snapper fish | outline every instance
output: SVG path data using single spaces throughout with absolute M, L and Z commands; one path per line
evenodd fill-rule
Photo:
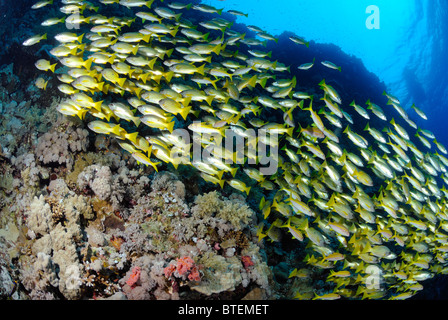
M 47 35 L 46 33 L 42 35 L 36 35 L 29 38 L 23 42 L 23 46 L 30 46 L 34 45 L 38 43 L 42 40 L 43 40 L 47 39 Z
M 298 66 L 298 69 L 303 70 L 308 70 L 312 68 L 314 66 L 315 58 L 314 58 L 312 62 L 308 63 L 300 64 L 302 65 Z
M 342 71 L 341 67 L 336 65 L 333 63 L 329 61 L 322 61 L 321 64 L 328 68 L 334 69 L 339 71 L 340 72 Z
M 46 90 L 46 88 L 48 84 L 49 80 L 45 80 L 44 78 L 40 77 L 38 77 L 35 82 L 36 87 L 40 88 L 38 89 Z
M 45 7 L 45 6 L 53 4 L 53 0 L 43 0 L 45 1 L 40 1 L 31 6 L 32 9 L 39 9 Z

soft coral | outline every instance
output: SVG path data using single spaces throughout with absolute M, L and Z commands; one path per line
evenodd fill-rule
M 126 282 L 128 285 L 132 287 L 135 286 L 136 282 L 139 280 L 141 272 L 141 268 L 137 266 L 135 266 L 132 270 L 132 272 L 127 281 Z

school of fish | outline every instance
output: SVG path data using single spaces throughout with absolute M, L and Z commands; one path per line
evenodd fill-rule
M 249 195 L 253 187 L 260 187 L 264 194 L 259 207 L 265 219 L 258 227 L 258 237 L 278 241 L 282 230 L 290 234 L 306 251 L 305 264 L 293 270 L 289 277 L 309 277 L 308 268 L 320 268 L 331 291 L 324 294 L 309 296 L 297 291 L 296 299 L 408 299 L 423 289 L 422 281 L 448 272 L 447 150 L 429 130 L 417 126 L 394 95 L 384 92 L 389 102 L 382 107 L 372 101 L 343 101 L 329 79 L 322 79 L 315 95 L 308 94 L 300 85 L 300 77 L 290 75 L 290 66 L 271 59 L 271 52 L 262 51 L 267 41 L 278 41 L 275 37 L 255 26 L 247 27 L 258 35 L 251 38 L 232 29 L 233 23 L 221 17 L 223 10 L 208 5 L 154 0 L 100 0 L 94 3 L 80 0 L 61 0 L 60 17 L 50 17 L 41 24 L 46 27 L 58 25 L 60 32 L 64 24 L 79 27 L 57 33 L 52 38 L 49 33 L 35 35 L 22 44 L 29 47 L 40 42 L 54 44 L 50 58 L 36 61 L 36 68 L 60 79 L 59 90 L 67 96 L 58 106 L 58 112 L 85 120 L 90 130 L 116 138 L 118 144 L 139 162 L 157 169 L 161 164 L 190 165 L 197 169 L 203 179 L 223 188 L 225 183 Z M 258 143 L 278 151 L 278 168 L 273 175 L 264 175 L 260 170 L 260 158 L 252 147 Z M 221 143 L 229 132 L 246 139 L 251 129 L 267 131 L 266 135 L 245 140 L 244 153 L 213 148 Z M 190 161 L 193 143 L 175 134 L 175 126 L 196 134 L 193 142 L 214 154 L 208 161 L 197 159 Z M 113 6 L 132 15 L 128 17 L 104 16 L 99 13 Z M 192 9 L 211 19 L 194 23 L 184 17 Z M 313 62 L 298 61 L 299 72 L 312 72 Z M 56 6 L 52 0 L 44 0 L 33 5 L 33 9 Z M 298 45 L 309 47 L 310 43 L 297 35 L 289 38 Z M 342 68 L 329 61 L 321 61 L 321 65 L 342 73 Z M 413 115 L 428 119 L 423 111 L 413 104 Z M 48 81 L 40 77 L 35 84 L 45 90 Z M 229 9 L 228 14 L 244 17 L 248 14 Z M 372 123 L 382 123 L 381 129 L 376 129 Z M 396 114 L 392 119 L 385 114 Z M 382 108 L 392 109 L 385 113 Z

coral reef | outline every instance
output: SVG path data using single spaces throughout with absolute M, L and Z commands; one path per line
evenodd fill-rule
M 8 299 L 31 299 L 36 300 L 69 299 L 200 299 L 207 297 L 242 298 L 255 289 L 263 290 L 258 296 L 267 297 L 272 294 L 272 276 L 254 228 L 257 221 L 256 213 L 250 208 L 241 194 L 224 194 L 212 189 L 187 199 L 187 190 L 179 175 L 168 171 L 155 172 L 151 169 L 140 165 L 126 155 L 107 138 L 90 143 L 89 132 L 81 127 L 77 121 L 54 115 L 56 119 L 41 133 L 33 136 L 33 144 L 17 146 L 5 131 L 0 134 L 2 146 L 1 170 L 4 178 L 1 182 L 0 276 L 1 280 L 0 297 Z M 34 120 L 33 130 L 47 121 L 43 116 Z M 20 135 L 14 135 L 15 139 L 22 139 Z M 103 151 L 106 143 L 108 152 Z

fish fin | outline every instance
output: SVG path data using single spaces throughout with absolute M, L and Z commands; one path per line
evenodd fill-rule
M 166 127 L 167 127 L 167 130 L 171 133 L 173 132 L 174 128 L 174 126 L 175 122 L 173 121 L 171 122 L 169 122 Z
M 121 88 L 122 87 L 123 87 L 125 82 L 127 79 L 128 78 L 118 78 L 118 79 L 117 81 Z
M 86 114 L 88 110 L 86 109 L 82 109 L 77 112 L 77 116 L 82 120 L 84 119 Z
M 141 92 L 143 89 L 139 87 L 138 87 L 134 89 L 134 92 L 137 96 L 139 100 L 141 97 Z
M 105 82 L 99 82 L 97 85 L 97 87 L 99 91 L 103 91 L 103 87 Z
M 119 124 L 117 124 L 112 128 L 111 132 L 116 135 L 119 136 L 120 136 L 120 130 L 121 128 Z
M 135 133 L 129 133 L 124 136 L 130 141 L 136 144 L 137 144 L 137 139 L 136 141 L 138 134 L 138 132 L 133 132 Z
M 196 72 L 202 75 L 204 75 L 204 70 L 205 64 L 202 65 L 196 69 Z
M 367 122 L 366 127 L 365 125 L 364 131 L 368 131 L 370 129 L 369 124 L 369 122 Z
M 139 117 L 135 117 L 133 118 L 132 119 L 132 120 L 137 127 L 140 125 L 141 121 Z
M 189 113 L 192 107 L 190 105 L 189 107 L 185 107 L 180 110 L 182 111 L 178 113 L 182 116 L 182 117 L 185 121 L 187 117 L 187 116 Z
M 249 80 L 247 84 L 253 88 L 256 86 L 257 80 L 257 76 L 255 75 L 253 76 L 252 76 L 250 80 Z
M 212 51 L 213 52 L 217 55 L 219 55 L 222 49 L 223 51 L 224 49 L 224 47 L 223 49 L 221 44 L 219 44 L 215 46 Z
M 169 33 L 173 36 L 171 37 L 175 37 L 178 31 L 179 27 L 179 25 L 175 25 L 177 26 Z
M 188 107 L 190 103 L 192 98 L 191 96 L 188 96 L 182 99 L 182 104 L 184 107 Z
M 103 100 L 102 100 L 98 102 L 95 102 L 93 108 L 100 112 L 101 112 L 101 106 L 103 102 Z
M 164 75 L 167 82 L 167 83 L 171 83 L 170 82 L 174 74 L 174 72 L 172 71 L 170 71 L 164 74 Z
M 58 63 L 54 63 L 56 64 L 50 65 L 50 70 L 54 73 L 55 72 L 55 68 L 57 64 Z
M 90 70 L 92 62 L 94 61 L 92 60 L 94 59 L 91 58 L 87 59 L 84 63 L 84 67 L 88 70 Z
M 134 54 L 132 55 L 136 55 L 138 51 L 139 47 L 139 45 L 135 45 L 132 51 L 130 51 Z
M 151 6 L 154 1 L 155 0 L 150 0 L 146 2 L 145 5 L 146 7 L 147 5 L 148 9 L 151 9 Z

